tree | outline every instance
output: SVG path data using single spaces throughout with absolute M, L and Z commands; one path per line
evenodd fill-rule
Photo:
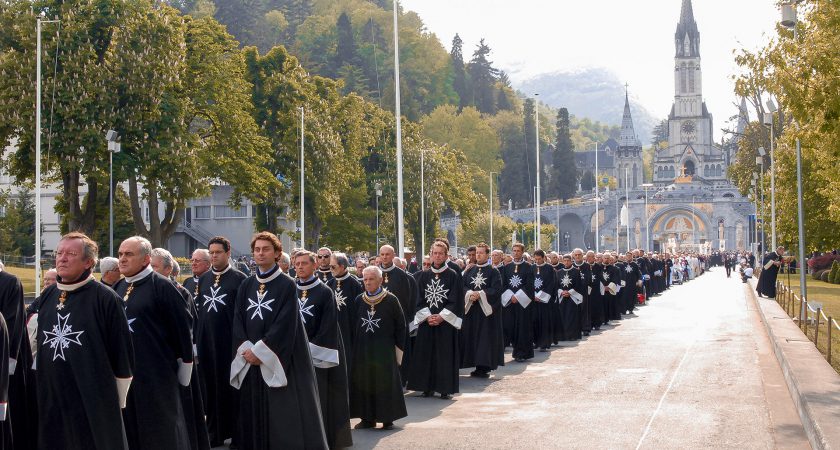
M 490 222 L 486 213 L 482 214 L 478 214 L 471 220 L 462 220 L 457 230 L 458 241 L 471 244 L 483 242 L 490 244 Z M 512 234 L 517 228 L 516 223 L 509 217 L 494 213 L 493 224 L 493 242 L 494 248 L 508 248 L 512 242 Z
M 663 119 L 655 126 L 652 135 L 651 142 L 652 146 L 656 149 L 667 148 L 669 139 L 669 123 L 667 119 Z
M 588 170 L 583 173 L 580 183 L 581 185 L 581 190 L 584 192 L 588 192 L 593 190 L 595 186 L 595 182 L 596 182 L 594 174 L 591 170 Z
M 264 20 L 270 31 L 274 36 L 274 41 L 273 46 L 275 46 L 279 43 L 283 33 L 289 25 L 282 11 L 274 9 L 264 14 Z
M 453 76 L 453 87 L 459 98 L 459 109 L 462 109 L 468 105 L 470 97 L 467 86 L 467 78 L 463 56 L 463 42 L 457 32 L 452 42 L 452 48 L 450 52 L 450 56 Z
M 567 108 L 560 108 L 557 115 L 557 124 L 556 122 L 557 136 L 554 147 L 552 172 L 550 193 L 566 203 L 568 199 L 573 197 L 577 191 L 578 177 L 579 177 L 570 132 L 570 127 L 569 114 Z
M 35 234 L 35 212 L 32 189 L 25 185 L 13 193 L 9 191 L 0 191 L 0 233 L 4 236 L 0 241 L 0 254 L 9 254 L 17 256 L 30 256 L 35 254 L 35 247 L 33 238 Z
M 516 209 L 525 207 L 531 203 L 532 187 L 533 185 L 529 177 L 529 167 L 527 163 L 525 142 L 523 130 L 523 122 L 521 116 L 512 112 L 503 112 L 496 115 L 491 121 L 498 134 L 501 150 L 501 154 L 504 165 L 500 175 L 498 193 L 501 203 L 505 203 L 510 199 Z
M 334 66 L 339 68 L 346 65 L 357 65 L 358 61 L 357 48 L 351 21 L 346 12 L 342 12 L 337 21 L 336 26 L 337 43 L 334 60 Z
M 495 114 L 498 109 L 497 107 L 496 82 L 498 81 L 499 73 L 498 69 L 494 68 L 488 59 L 491 49 L 482 38 L 473 55 L 468 68 L 472 94 L 471 103 L 481 112 L 487 114 Z

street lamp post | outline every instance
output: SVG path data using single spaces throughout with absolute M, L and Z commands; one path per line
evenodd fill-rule
M 536 213 L 535 234 L 535 243 L 534 250 L 538 249 L 540 246 L 541 223 L 540 222 L 540 182 L 541 168 L 540 159 L 539 136 L 539 118 L 538 109 L 539 105 L 537 97 L 540 95 L 536 92 L 534 105 L 535 107 L 535 137 L 536 159 L 536 176 L 535 209 Z
M 599 252 L 599 243 L 600 239 L 599 232 L 599 188 L 598 184 L 599 180 L 598 161 L 598 143 L 596 140 L 595 145 L 595 211 L 595 247 L 596 253 Z
M 775 160 L 774 156 L 775 148 L 775 132 L 774 115 L 777 110 L 775 103 L 771 99 L 767 101 L 767 106 L 770 113 L 765 115 L 765 124 L 768 124 L 767 116 L 769 116 L 770 135 L 771 139 L 770 154 L 770 180 L 771 184 L 770 188 L 771 200 L 771 246 L 774 251 L 777 247 L 776 232 L 776 210 L 775 187 Z
M 113 157 L 114 153 L 119 153 L 121 149 L 121 145 L 119 141 L 119 134 L 113 130 L 109 130 L 106 134 L 107 146 L 109 153 L 109 256 L 114 257 L 113 244 L 114 219 L 113 215 L 114 205 L 114 196 L 113 167 Z
M 645 221 L 645 237 L 646 251 L 649 252 L 651 251 L 650 242 L 649 225 L 648 210 L 648 189 L 649 189 L 655 186 L 651 183 L 645 183 L 640 186 L 644 189 L 645 195 L 644 217 Z
M 424 156 L 426 150 L 421 148 L 421 166 L 420 170 L 421 186 L 421 231 L 421 252 L 426 252 L 425 245 L 425 193 L 424 182 L 425 178 L 424 173 L 425 163 Z M 415 252 L 419 255 L 423 255 L 425 253 Z
M 305 179 L 305 164 L 304 153 L 305 139 L 304 116 L 304 107 L 299 107 L 300 115 L 300 128 L 301 132 L 300 149 L 300 194 L 299 192 L 300 200 L 300 248 L 305 250 Z
M 763 180 L 764 170 L 764 159 L 766 152 L 763 147 L 759 147 L 758 150 L 759 154 L 756 158 L 756 162 L 759 167 L 758 192 L 760 196 L 760 212 L 761 216 L 760 233 L 760 241 L 761 250 L 760 255 L 762 260 L 766 252 L 766 231 L 764 218 L 766 214 L 765 205 Z M 757 222 L 758 224 L 758 217 Z
M 404 233 L 403 176 L 402 145 L 401 114 L 400 88 L 400 75 L 398 27 L 398 1 L 394 0 L 393 4 L 394 40 L 395 104 L 396 130 L 396 153 L 397 175 L 397 226 L 398 244 L 397 255 L 402 258 L 404 256 L 404 242 L 405 238 Z
M 379 217 L 379 200 L 382 194 L 382 187 L 381 183 L 377 182 L 375 184 L 375 191 L 376 197 L 375 201 L 376 207 L 376 241 L 375 250 L 378 254 L 379 245 L 380 241 L 380 231 L 379 224 L 380 226 Z
M 491 171 L 489 175 L 489 184 L 490 182 L 489 194 L 489 245 L 492 252 L 493 248 L 493 226 L 494 222 L 493 211 L 493 205 L 494 201 L 493 192 L 493 175 L 497 173 Z

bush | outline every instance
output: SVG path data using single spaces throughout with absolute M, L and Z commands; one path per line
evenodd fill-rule
M 832 265 L 828 279 L 830 283 L 835 284 L 840 284 L 840 263 L 835 260 Z
M 820 277 L 820 281 L 826 282 L 830 282 L 829 281 L 830 270 L 823 270 Z
M 818 281 L 820 280 L 823 273 L 827 271 L 824 269 L 820 269 L 822 270 L 816 270 L 812 272 L 812 277 L 813 279 Z
M 840 261 L 840 255 L 834 255 L 831 253 L 808 259 L 808 266 L 811 270 L 815 272 L 821 270 L 830 269 L 832 266 L 834 261 Z

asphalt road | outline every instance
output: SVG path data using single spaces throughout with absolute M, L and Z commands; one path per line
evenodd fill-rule
M 553 349 L 524 364 L 511 361 L 487 381 L 468 378 L 468 369 L 461 372 L 461 393 L 450 400 L 417 397 L 413 392 L 406 397 L 409 416 L 397 422 L 394 431 L 353 430 L 354 448 L 448 448 L 587 448 L 591 449 L 610 448 L 810 448 L 752 300 L 738 277 L 727 278 L 720 267 L 692 281 L 673 288 L 642 307 L 632 316 L 580 342 Z

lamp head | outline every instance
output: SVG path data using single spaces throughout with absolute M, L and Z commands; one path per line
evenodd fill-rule
M 758 150 L 759 155 L 762 157 L 766 155 L 766 152 L 764 148 L 763 147 L 759 147 Z

